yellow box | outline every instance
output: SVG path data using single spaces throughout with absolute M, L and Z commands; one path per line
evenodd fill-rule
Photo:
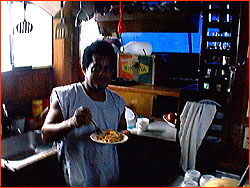
M 117 76 L 118 78 L 122 78 L 131 79 L 136 81 L 139 83 L 154 85 L 155 79 L 155 56 L 153 55 L 148 56 L 138 55 L 120 53 L 118 54 L 117 69 Z
M 43 100 L 38 99 L 36 100 L 32 100 L 32 115 L 33 117 L 37 117 L 42 113 L 43 109 Z

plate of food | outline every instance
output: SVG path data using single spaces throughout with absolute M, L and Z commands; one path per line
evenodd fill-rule
M 128 140 L 128 136 L 120 132 L 117 132 L 112 129 L 109 129 L 102 132 L 105 134 L 101 135 L 96 133 L 92 133 L 90 136 L 91 140 L 93 140 L 95 142 L 103 144 L 118 144 L 126 142 Z

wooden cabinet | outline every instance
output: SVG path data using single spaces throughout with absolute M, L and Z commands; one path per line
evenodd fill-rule
M 179 167 L 180 155 L 180 148 L 176 142 L 172 142 L 158 139 L 134 135 L 131 135 L 129 140 L 125 143 L 117 146 L 119 158 L 120 169 L 121 181 L 119 186 L 124 187 L 146 187 L 159 187 L 169 185 L 180 173 Z
M 172 109 L 178 109 L 178 103 L 180 95 L 180 89 L 178 88 L 172 88 L 161 86 L 157 86 L 147 85 L 137 84 L 139 85 L 129 86 L 121 86 L 109 85 L 109 89 L 113 90 L 114 91 L 123 97 L 126 102 L 126 106 L 130 108 L 134 111 L 139 115 L 141 115 L 149 117 L 155 116 L 159 110 L 165 110 L 163 109 L 156 109 L 158 105 L 156 104 L 159 97 L 159 96 L 164 97 L 172 97 L 176 99 L 177 101 L 176 106 Z
M 57 159 L 57 155 L 52 155 L 52 156 L 34 163 L 14 172 L 11 171 L 4 168 L 1 169 L 1 186 L 6 187 L 50 187 L 65 186 L 65 184 L 63 184 L 63 179 L 59 178 L 58 174 L 57 163 L 58 165 Z

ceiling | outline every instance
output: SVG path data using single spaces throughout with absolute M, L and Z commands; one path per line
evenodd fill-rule
M 33 4 L 37 5 L 43 9 L 47 12 L 52 16 L 55 16 L 60 10 L 60 2 L 62 1 L 29 1 Z

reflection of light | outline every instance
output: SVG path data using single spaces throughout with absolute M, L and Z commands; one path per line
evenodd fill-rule
M 102 38 L 102 36 L 99 31 L 98 25 L 94 18 L 93 18 L 88 21 L 82 21 L 81 24 L 80 44 L 80 54 L 82 54 L 85 48 L 93 42 L 97 40 L 98 39 Z

